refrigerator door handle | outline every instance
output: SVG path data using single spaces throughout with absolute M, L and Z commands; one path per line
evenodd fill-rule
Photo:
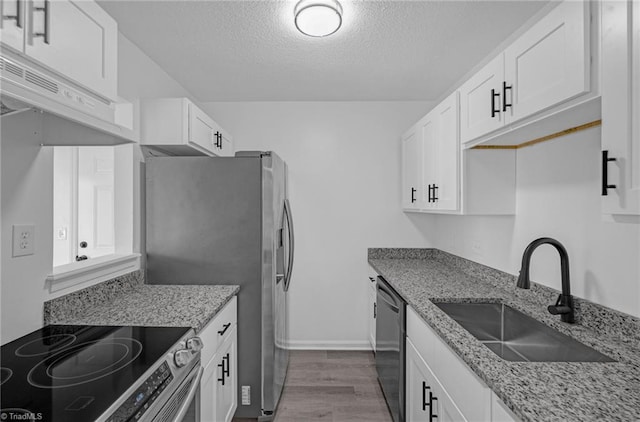
M 289 255 L 287 264 L 287 268 L 285 274 L 285 281 L 284 290 L 288 291 L 291 279 L 291 274 L 293 266 L 294 254 L 294 231 L 289 200 L 285 198 L 284 206 L 284 210 L 285 216 L 287 220 L 287 227 L 289 246 Z

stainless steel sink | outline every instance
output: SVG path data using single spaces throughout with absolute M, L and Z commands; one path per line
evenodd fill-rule
M 506 305 L 495 303 L 434 303 L 441 309 L 486 346 L 500 357 L 508 361 L 547 362 L 614 362 L 616 361 L 587 346 Z

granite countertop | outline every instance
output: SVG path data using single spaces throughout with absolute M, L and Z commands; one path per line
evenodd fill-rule
M 44 324 L 101 325 L 170 326 L 193 327 L 197 333 L 240 291 L 238 285 L 155 285 L 143 284 L 141 272 L 135 272 L 125 276 L 46 302 L 44 308 Z
M 440 336 L 522 421 L 640 421 L 640 320 L 581 299 L 576 298 L 577 324 L 566 324 L 546 311 L 547 305 L 554 303 L 559 292 L 533 282 L 530 290 L 516 289 L 516 277 L 438 250 L 430 249 L 369 249 L 369 263 Z M 513 362 L 502 360 L 434 304 L 441 301 L 465 302 L 498 301 L 517 309 L 617 360 L 612 363 L 565 362 Z

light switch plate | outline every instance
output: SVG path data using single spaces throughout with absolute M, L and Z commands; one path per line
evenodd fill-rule
M 13 225 L 13 232 L 12 255 L 14 257 L 25 256 L 34 254 L 35 234 L 35 225 Z

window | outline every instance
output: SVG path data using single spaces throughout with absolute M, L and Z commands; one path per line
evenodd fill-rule
M 47 279 L 52 292 L 82 283 L 99 282 L 139 269 L 139 254 L 133 253 L 134 247 L 133 227 L 136 223 L 134 205 L 134 182 L 133 145 L 116 146 L 58 146 L 53 148 L 53 206 L 53 270 Z

